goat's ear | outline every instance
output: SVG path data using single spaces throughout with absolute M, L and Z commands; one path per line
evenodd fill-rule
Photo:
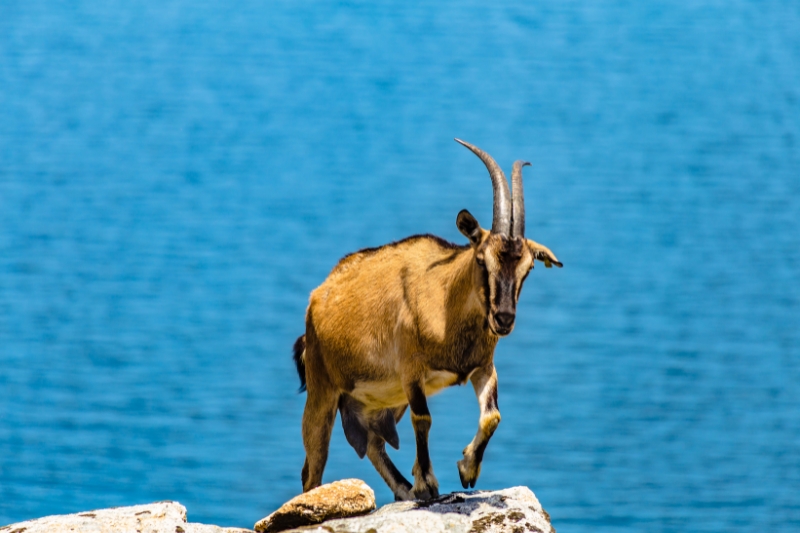
M 553 264 L 560 268 L 564 266 L 548 248 L 527 238 L 526 242 L 532 253 L 535 260 L 538 260 L 544 263 L 546 268 L 551 268 Z
M 459 212 L 457 216 L 456 224 L 460 232 L 469 239 L 470 243 L 474 246 L 476 246 L 481 242 L 482 236 L 482 231 L 478 222 L 470 212 L 465 209 Z

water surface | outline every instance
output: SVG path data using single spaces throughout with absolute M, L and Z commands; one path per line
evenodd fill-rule
M 800 320 L 800 9 L 792 2 L 568 2 L 539 7 L 528 3 L 440 2 L 434 9 L 400 2 L 203 3 L 169 0 L 158 2 L 4 2 L 0 18 L 0 523 L 101 507 L 173 499 L 188 506 L 190 520 L 248 527 L 300 490 L 302 397 L 290 356 L 291 343 L 302 332 L 307 297 L 343 254 L 427 231 L 461 243 L 454 216 L 466 207 L 486 226 L 491 222 L 491 184 L 480 161 L 451 139 L 461 137 L 489 151 L 508 171 L 514 159 L 527 159 L 528 236 L 551 247 L 566 267 L 534 270 L 524 288 L 515 331 L 496 350 L 503 421 L 487 451 L 478 489 L 529 485 L 563 531 L 721 531 L 740 528 L 795 532 L 800 526 Z M 433 397 L 432 458 L 443 492 L 460 488 L 455 463 L 477 427 L 477 405 L 470 386 Z M 363 477 L 385 504 L 392 496 L 367 461 L 359 461 L 336 427 L 325 480 Z M 413 460 L 412 428 L 404 419 L 396 462 L 408 476 Z

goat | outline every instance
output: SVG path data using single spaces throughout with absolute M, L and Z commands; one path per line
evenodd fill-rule
M 302 433 L 306 456 L 301 475 L 304 493 L 320 485 L 327 458 L 333 423 L 339 410 L 346 439 L 362 459 L 366 454 L 398 500 L 437 498 L 439 486 L 430 461 L 427 439 L 432 422 L 426 398 L 451 385 L 472 382 L 480 407 L 479 429 L 457 464 L 463 488 L 476 486 L 484 451 L 501 419 L 497 404 L 497 374 L 492 360 L 497 341 L 512 332 L 520 290 L 536 259 L 548 267 L 562 265 L 548 248 L 525 238 L 522 168 L 530 163 L 515 161 L 512 174 L 513 202 L 504 173 L 491 156 L 471 144 L 455 139 L 479 157 L 488 169 L 494 190 L 492 231 L 486 231 L 466 209 L 459 212 L 455 224 L 470 243 L 461 247 L 432 235 L 418 235 L 376 248 L 368 248 L 343 257 L 319 287 L 312 292 L 306 314 L 306 331 L 294 344 L 294 360 L 307 398 L 302 421 Z M 399 472 L 386 453 L 385 443 L 399 447 L 396 425 L 409 405 L 416 442 L 416 459 L 412 470 L 414 486 Z

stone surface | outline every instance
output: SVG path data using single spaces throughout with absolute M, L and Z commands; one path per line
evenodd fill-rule
M 496 491 L 471 491 L 448 494 L 427 502 L 401 502 L 388 505 L 371 514 L 364 514 L 375 508 L 374 493 L 363 481 L 352 479 L 326 485 L 291 500 L 277 511 L 256 525 L 259 531 L 277 531 L 284 526 L 285 533 L 414 533 L 418 532 L 445 533 L 555 533 L 548 516 L 533 493 L 527 487 L 517 487 Z M 167 501 L 144 505 L 90 511 L 68 515 L 52 516 L 0 527 L 0 533 L 253 533 L 249 530 L 186 522 L 186 510 L 180 503 Z M 275 519 L 280 516 L 302 519 L 305 526 Z M 363 516 L 340 518 L 348 514 L 359 513 Z
M 89 511 L 74 514 L 51 516 L 0 527 L 0 533 L 245 533 L 251 530 L 221 527 L 196 523 L 187 523 L 185 507 L 176 502 L 167 501 L 150 504 Z
M 269 516 L 256 523 L 254 529 L 260 533 L 270 533 L 308 525 L 319 524 L 326 520 L 362 515 L 376 508 L 374 492 L 368 485 L 359 479 L 347 479 L 320 486 L 290 500 Z
M 346 519 L 329 520 L 316 527 L 292 529 L 283 533 L 394 533 L 507 533 L 555 533 L 548 515 L 532 492 L 527 487 L 515 487 L 497 491 L 456 492 L 425 502 L 403 502 L 387 505 L 370 515 Z

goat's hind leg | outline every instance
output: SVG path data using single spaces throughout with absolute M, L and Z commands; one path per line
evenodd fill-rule
M 393 492 L 396 501 L 413 500 L 412 485 L 399 471 L 388 456 L 385 447 L 387 441 L 394 449 L 399 449 L 399 440 L 396 430 L 395 423 L 402 417 L 405 407 L 395 409 L 384 409 L 370 415 L 367 454 L 372 464 Z
M 402 501 L 413 500 L 412 485 L 400 472 L 393 463 L 386 452 L 384 439 L 376 433 L 370 431 L 368 439 L 367 455 L 373 465 L 392 491 L 395 497 L 395 501 Z
M 306 458 L 302 473 L 303 492 L 306 492 L 321 485 L 323 472 L 327 461 L 330 441 L 338 403 L 338 396 L 332 388 L 308 383 L 308 395 L 302 423 L 303 440 L 306 453 Z
M 396 501 L 414 499 L 411 490 L 411 484 L 405 479 L 386 454 L 385 443 L 389 442 L 396 450 L 399 446 L 399 438 L 396 431 L 396 422 L 401 417 L 405 407 L 397 409 L 384 409 L 368 412 L 363 404 L 347 394 L 342 394 L 339 400 L 339 406 L 345 437 L 361 459 L 366 454 L 375 468 L 393 492 Z

